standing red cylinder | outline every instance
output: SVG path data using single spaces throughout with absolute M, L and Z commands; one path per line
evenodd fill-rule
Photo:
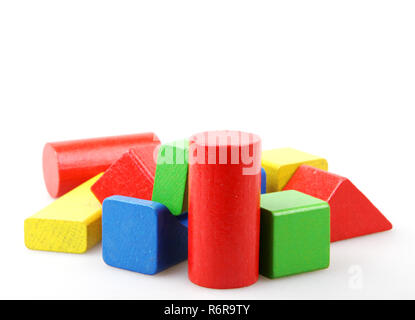
M 160 144 L 160 141 L 154 133 L 142 133 L 140 134 L 135 134 L 119 136 L 95 138 L 80 140 L 46 143 L 43 152 L 43 171 L 45 183 L 49 194 L 53 197 L 58 197 L 66 193 L 99 173 L 104 171 L 125 152 L 132 148 L 149 144 Z
M 255 283 L 258 278 L 260 222 L 260 180 L 261 140 L 257 135 L 235 131 L 211 131 L 197 134 L 191 137 L 189 147 L 189 179 L 188 264 L 189 279 L 194 283 L 201 286 L 220 289 L 244 287 Z

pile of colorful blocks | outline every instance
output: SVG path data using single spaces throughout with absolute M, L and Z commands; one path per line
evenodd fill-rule
M 289 148 L 261 151 L 261 138 L 254 134 L 236 131 L 212 131 L 195 134 L 188 139 L 162 144 L 154 133 L 150 133 L 50 143 L 45 144 L 43 155 L 43 169 L 46 186 L 51 196 L 59 199 L 24 221 L 25 245 L 30 249 L 72 253 L 84 253 L 102 240 L 102 257 L 108 265 L 145 274 L 155 274 L 187 259 L 189 279 L 197 285 L 212 288 L 234 288 L 247 286 L 256 282 L 259 274 L 274 278 L 327 268 L 330 261 L 330 242 L 338 241 L 391 229 L 392 225 L 372 203 L 347 179 L 329 172 L 327 161 L 323 158 Z

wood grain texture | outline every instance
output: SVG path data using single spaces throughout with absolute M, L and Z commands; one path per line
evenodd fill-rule
M 101 241 L 101 204 L 95 197 L 90 190 L 91 185 L 97 181 L 102 174 L 99 174 L 71 191 L 55 201 L 31 217 L 26 219 L 24 223 L 25 244 L 29 249 L 51 251 L 73 253 L 83 253 Z
M 49 194 L 53 197 L 58 197 L 66 193 L 82 183 L 109 168 L 112 163 L 118 159 L 126 152 L 130 149 L 146 145 L 159 145 L 160 141 L 154 133 L 142 133 L 137 134 L 117 136 L 68 141 L 46 143 L 43 152 L 43 171 L 45 183 Z
M 152 198 L 152 200 L 161 203 L 167 207 L 173 215 L 178 215 L 187 210 L 187 194 L 186 190 L 187 186 L 188 170 L 188 150 L 189 140 L 181 140 L 171 143 L 162 145 L 159 150 L 158 154 Z
M 126 153 L 111 166 L 97 182 L 90 188 L 97 198 L 102 203 L 104 199 L 113 195 L 119 195 L 143 199 L 147 200 L 151 200 L 153 190 L 155 169 L 156 169 L 156 163 L 154 159 L 154 155 L 155 151 L 158 146 L 154 145 L 146 145 L 131 150 Z
M 351 181 L 344 177 L 305 165 L 301 165 L 284 188 L 284 190 L 296 190 L 328 202 L 331 208 L 331 240 L 332 242 L 384 231 L 390 230 L 393 226 L 386 218 L 366 197 Z
M 270 278 L 276 278 L 325 268 L 329 267 L 330 253 L 330 209 L 328 203 L 297 191 L 284 191 L 261 195 L 261 233 L 260 256 L 260 274 Z
M 250 134 L 249 142 L 239 142 L 237 138 L 242 133 L 231 131 L 218 131 L 198 134 L 191 138 L 189 150 L 195 150 L 200 161 L 189 161 L 189 279 L 194 283 L 201 286 L 220 289 L 242 287 L 250 285 L 256 282 L 258 278 L 259 241 L 259 216 L 260 185 L 261 181 L 260 170 L 261 141 L 258 136 Z M 244 174 L 245 169 L 248 165 L 241 161 L 233 162 L 231 155 L 251 153 L 252 157 L 252 165 L 257 169 L 250 174 Z M 210 136 L 212 142 L 199 142 L 204 140 L 204 136 Z M 220 162 L 208 160 L 219 160 L 221 154 L 228 156 Z
M 106 199 L 103 204 L 103 215 L 102 219 L 103 235 L 102 248 L 103 260 L 110 266 L 146 274 L 153 275 L 187 259 L 187 246 L 188 242 L 187 215 L 176 217 L 171 214 L 166 206 L 156 202 L 120 196 L 113 196 Z
M 326 160 L 320 157 L 290 148 L 281 148 L 279 149 L 267 150 L 262 152 L 262 166 L 265 170 L 267 175 L 267 183 L 266 192 L 272 192 L 281 191 L 294 173 L 300 165 L 305 164 L 325 170 L 329 168 Z

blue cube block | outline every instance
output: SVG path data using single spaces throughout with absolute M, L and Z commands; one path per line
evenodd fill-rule
M 266 173 L 264 168 L 261 168 L 261 194 L 265 194 L 266 192 Z
M 184 225 L 187 229 L 188 227 L 188 213 L 186 212 L 182 213 L 181 215 L 177 216 L 176 217 L 182 225 Z
M 187 259 L 187 213 L 177 217 L 173 216 L 165 206 L 156 202 L 121 196 L 113 196 L 104 200 L 102 218 L 102 249 L 103 259 L 108 265 L 145 274 L 155 274 L 169 267 Z

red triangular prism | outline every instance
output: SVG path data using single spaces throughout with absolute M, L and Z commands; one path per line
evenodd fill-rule
M 159 146 L 154 144 L 152 145 L 146 145 L 131 149 L 125 153 L 106 170 L 103 176 L 99 178 L 90 189 L 102 204 L 105 198 L 115 195 L 119 195 L 147 200 L 151 200 L 152 196 L 156 166 L 154 158 L 155 150 Z
M 342 240 L 383 231 L 390 230 L 393 226 L 374 205 L 346 178 L 306 165 L 301 165 L 284 188 L 284 190 L 296 190 L 328 202 L 330 206 L 331 214 L 331 242 Z

